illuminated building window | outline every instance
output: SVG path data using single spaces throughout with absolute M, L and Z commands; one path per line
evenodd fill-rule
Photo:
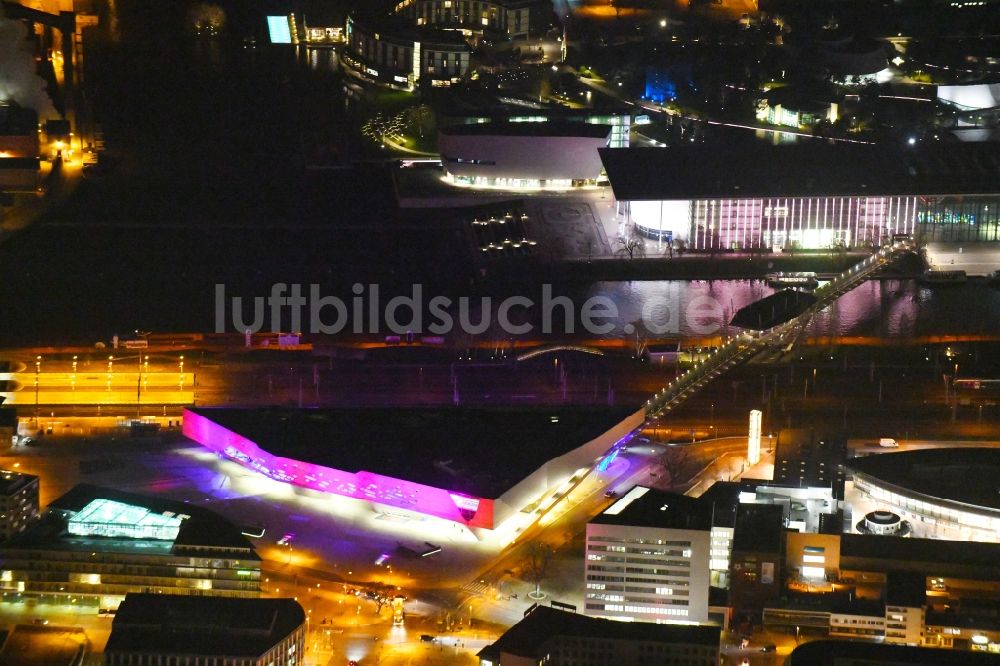
M 96 536 L 170 540 L 176 539 L 182 520 L 180 516 L 154 513 L 144 507 L 130 505 L 105 499 L 95 499 L 68 520 L 68 530 L 70 534 L 80 536 Z
M 825 577 L 825 569 L 821 567 L 802 566 L 801 571 L 803 578 L 817 579 L 821 579 Z

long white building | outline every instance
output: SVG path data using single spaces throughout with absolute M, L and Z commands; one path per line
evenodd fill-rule
M 730 147 L 694 145 L 665 148 L 603 149 L 601 155 L 621 216 L 644 236 L 680 243 L 691 249 L 740 250 L 820 249 L 840 246 L 861 248 L 883 243 L 894 234 L 920 234 L 925 241 L 1000 241 L 1000 154 L 995 143 L 924 143 L 914 140 L 901 145 L 829 144 L 816 141 L 780 146 L 758 143 Z
M 522 188 L 566 188 L 595 183 L 603 170 L 599 150 L 609 145 L 613 129 L 609 126 L 583 122 L 551 121 L 547 122 L 503 122 L 449 126 L 440 130 L 438 145 L 447 179 L 456 184 L 483 187 Z

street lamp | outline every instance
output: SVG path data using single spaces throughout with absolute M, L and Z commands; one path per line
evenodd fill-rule
M 36 356 L 35 369 L 36 367 L 34 385 L 35 393 L 35 424 L 37 428 L 39 424 L 38 416 L 39 404 L 39 378 L 42 355 Z

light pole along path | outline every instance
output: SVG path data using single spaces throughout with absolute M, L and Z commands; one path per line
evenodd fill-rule
M 815 290 L 816 301 L 805 311 L 787 322 L 757 333 L 743 332 L 728 340 L 704 361 L 695 365 L 664 387 L 646 402 L 646 423 L 673 410 L 710 381 L 736 365 L 744 362 L 766 347 L 784 342 L 788 336 L 794 335 L 787 348 L 791 348 L 805 329 L 812 316 L 834 302 L 840 297 L 880 271 L 913 251 L 912 241 L 900 240 L 882 248 Z

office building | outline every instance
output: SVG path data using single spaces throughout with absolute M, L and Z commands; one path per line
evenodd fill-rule
M 590 616 L 644 622 L 708 622 L 712 525 L 712 505 L 692 498 L 636 486 L 587 524 L 586 532 L 585 593 L 585 613 Z
M 295 666 L 305 663 L 306 613 L 294 599 L 258 599 L 218 598 L 149 594 L 128 594 L 118 609 L 105 650 L 105 666 L 163 665 L 172 666 Z
M 1000 628 L 995 617 L 1000 598 L 1000 577 L 995 564 L 1000 553 L 996 544 L 857 534 L 838 535 L 785 532 L 785 576 L 782 598 L 765 602 L 762 615 L 765 626 L 805 629 L 815 634 L 880 640 L 890 644 L 1000 652 Z
M 469 71 L 470 48 L 460 33 L 428 28 L 415 28 L 396 17 L 384 17 L 365 12 L 348 16 L 345 30 L 345 45 L 341 53 L 341 62 L 349 74 L 362 79 L 398 89 L 412 90 L 423 83 L 432 86 L 448 86 L 466 76 Z
M 440 29 L 460 31 L 464 35 L 477 38 L 487 34 L 493 38 L 499 37 L 512 39 L 527 38 L 532 27 L 532 14 L 542 11 L 544 5 L 537 0 L 403 0 L 394 7 L 395 14 L 408 17 L 414 26 L 432 26 Z
M 719 660 L 720 626 L 667 625 L 644 622 L 618 622 L 590 617 L 538 605 L 527 612 L 525 618 L 509 629 L 497 641 L 478 652 L 479 666 L 523 666 L 527 664 L 545 664 L 549 666 L 645 666 L 649 664 L 669 664 L 679 666 L 718 666 Z
M 113 612 L 127 593 L 146 592 L 157 594 L 256 598 L 260 595 L 260 558 L 238 528 L 213 512 L 196 506 L 82 484 L 53 502 L 41 519 L 0 547 L 0 589 L 3 601 L 75 605 L 91 612 Z
M 6 470 L 0 470 L 0 543 L 4 542 L 28 528 L 39 516 L 39 480 L 37 476 Z

